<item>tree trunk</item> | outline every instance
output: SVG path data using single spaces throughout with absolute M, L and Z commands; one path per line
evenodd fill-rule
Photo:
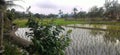
M 28 41 L 18 36 L 16 36 L 15 31 L 14 29 L 14 31 L 10 31 L 10 33 L 5 33 L 4 36 L 5 36 L 4 39 L 6 39 L 10 40 L 10 42 L 18 46 L 24 48 L 28 48 L 31 44 L 32 46 L 32 42 L 30 41 Z
M 4 53 L 3 52 L 3 32 L 4 22 L 4 18 L 3 20 L 4 16 L 3 18 L 3 13 L 4 12 L 0 11 L 0 23 L 1 21 L 0 26 L 0 54 Z

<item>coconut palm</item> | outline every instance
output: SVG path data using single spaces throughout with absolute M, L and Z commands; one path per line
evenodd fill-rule
M 74 16 L 73 16 L 76 20 L 77 18 L 77 10 L 78 12 L 77 8 L 73 8 Z
M 64 11 L 60 10 L 59 11 L 60 18 L 63 18 L 63 12 Z

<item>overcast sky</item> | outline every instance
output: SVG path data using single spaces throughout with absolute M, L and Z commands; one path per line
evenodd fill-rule
M 34 13 L 47 14 L 53 13 L 54 14 L 58 14 L 59 11 L 57 11 L 61 9 L 64 13 L 71 13 L 73 8 L 75 7 L 76 8 L 80 11 L 80 10 L 87 11 L 93 6 L 97 6 L 100 7 L 104 5 L 105 1 L 106 0 L 26 0 L 23 2 L 21 1 L 17 2 L 14 3 L 19 4 L 24 7 L 24 9 L 20 8 L 16 8 L 16 10 L 21 11 L 25 11 L 30 5 L 31 7 L 30 11 Z

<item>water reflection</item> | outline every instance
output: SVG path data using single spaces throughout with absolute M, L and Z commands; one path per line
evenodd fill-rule
M 120 32 L 118 31 L 114 32 L 116 31 L 106 31 L 104 37 L 105 40 L 107 41 L 116 42 L 117 40 L 120 41 Z
M 104 32 L 104 35 L 103 36 L 105 41 L 107 42 L 111 41 L 112 42 L 120 41 L 120 30 L 119 32 L 120 28 L 119 26 L 107 26 L 107 29 L 109 30 L 105 31 L 95 30 L 91 30 L 90 32 L 91 34 L 96 36 L 97 35 L 102 35 Z
M 72 42 L 68 48 L 66 50 L 66 55 L 120 55 L 120 44 L 119 40 L 120 32 L 107 31 L 93 30 L 84 29 L 74 28 L 76 29 L 72 28 L 66 28 L 66 31 L 68 29 L 72 29 L 73 30 L 71 36 Z
M 71 37 L 72 41 L 69 47 L 66 48 L 66 55 L 120 55 L 120 41 L 119 43 L 120 37 L 120 33 L 119 31 L 115 31 L 115 30 L 113 32 L 112 30 L 108 31 L 95 30 L 91 29 L 93 30 L 88 29 L 72 28 L 65 28 L 65 30 L 67 30 L 71 29 L 72 31 L 71 36 L 70 34 L 70 39 Z M 31 39 L 29 39 L 23 35 L 26 35 L 24 34 L 27 30 L 28 31 L 30 30 L 27 28 L 19 28 L 17 32 L 16 33 L 17 35 L 24 36 L 20 38 L 22 38 L 30 40 Z M 107 29 L 113 29 L 117 29 L 117 30 L 120 29 L 119 27 L 116 27 L 106 26 Z
M 71 24 L 66 26 L 73 27 L 83 27 L 92 28 L 96 28 L 107 29 L 107 25 L 98 25 L 86 24 Z
M 95 36 L 99 35 L 103 35 L 104 31 L 96 30 L 90 30 L 90 34 Z

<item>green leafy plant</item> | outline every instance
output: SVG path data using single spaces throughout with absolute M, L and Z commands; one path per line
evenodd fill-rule
M 7 40 L 4 40 L 4 50 L 5 50 L 3 55 L 23 55 L 20 48 L 17 47 L 19 46 L 14 45 Z
M 30 19 L 29 20 L 27 24 L 29 28 L 32 28 L 30 29 L 34 32 L 27 35 L 32 36 L 31 40 L 33 43 L 34 44 L 30 46 L 30 50 L 29 51 L 35 54 L 42 55 L 64 55 L 65 54 L 65 50 L 68 45 L 69 47 L 70 41 L 69 35 L 71 31 L 71 30 L 67 32 L 67 33 L 62 35 L 62 33 L 64 30 L 64 28 L 58 25 L 55 25 L 51 23 L 45 25 L 41 23 L 42 24 L 38 24 L 38 22 L 34 21 L 36 20 Z

